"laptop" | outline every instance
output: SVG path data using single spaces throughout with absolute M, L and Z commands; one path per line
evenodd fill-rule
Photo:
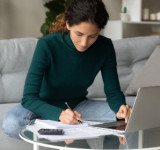
M 126 132 L 130 132 L 147 129 L 156 127 L 160 127 L 160 86 L 153 86 L 151 87 L 143 87 L 139 89 L 134 103 L 130 117 L 127 124 L 123 121 L 119 121 L 108 123 L 101 124 L 97 125 L 93 125 L 96 127 L 105 128 L 109 129 L 114 132 L 124 133 Z

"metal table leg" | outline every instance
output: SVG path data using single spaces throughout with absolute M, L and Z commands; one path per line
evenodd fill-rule
M 39 150 L 39 145 L 35 142 L 33 145 L 33 150 Z M 37 135 L 35 134 L 33 134 L 33 137 L 34 141 L 37 141 Z
M 35 143 L 34 145 L 33 143 L 33 150 L 39 150 L 39 145 Z

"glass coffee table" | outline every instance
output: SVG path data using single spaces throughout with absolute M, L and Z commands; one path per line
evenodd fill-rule
M 111 149 L 149 149 L 156 150 L 160 149 L 160 127 L 156 128 L 154 128 L 150 129 L 127 133 L 123 136 L 112 135 L 100 136 L 100 137 L 75 140 L 65 140 L 55 142 L 44 139 L 39 139 L 34 133 L 30 131 L 25 128 L 20 131 L 20 137 L 25 141 L 33 144 L 33 150 L 39 150 L 39 147 L 44 147 L 62 150 L 79 150 L 81 149 L 86 150 L 93 149 L 91 150 Z

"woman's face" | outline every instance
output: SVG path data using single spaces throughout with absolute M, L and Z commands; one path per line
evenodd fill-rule
M 68 23 L 66 23 L 68 31 L 69 29 L 70 31 L 70 33 L 71 39 L 74 45 L 78 51 L 83 52 L 85 51 L 97 40 L 100 30 L 97 26 L 98 25 L 88 22 L 81 22 L 80 24 L 76 25 L 74 25 L 70 27 Z

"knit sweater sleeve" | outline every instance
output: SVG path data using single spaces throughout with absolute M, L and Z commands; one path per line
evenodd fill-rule
M 116 56 L 114 48 L 112 43 L 110 39 L 107 46 L 108 49 L 106 59 L 104 64 L 101 70 L 103 80 L 104 84 L 104 89 L 107 99 L 108 102 L 111 109 L 116 113 L 117 113 L 121 105 L 126 104 L 124 95 L 120 88 L 120 86 L 117 71 L 117 67 Z
M 42 117 L 46 119 L 54 120 L 58 120 L 59 118 L 59 116 L 62 110 L 61 108 L 53 106 L 45 102 L 45 100 L 42 100 L 39 95 L 42 81 L 45 73 L 49 65 L 51 55 L 50 54 L 49 48 L 45 40 L 44 39 L 40 39 L 37 44 L 32 60 L 28 73 L 26 78 L 23 95 L 22 101 L 21 103 L 24 107 L 25 108 Z

